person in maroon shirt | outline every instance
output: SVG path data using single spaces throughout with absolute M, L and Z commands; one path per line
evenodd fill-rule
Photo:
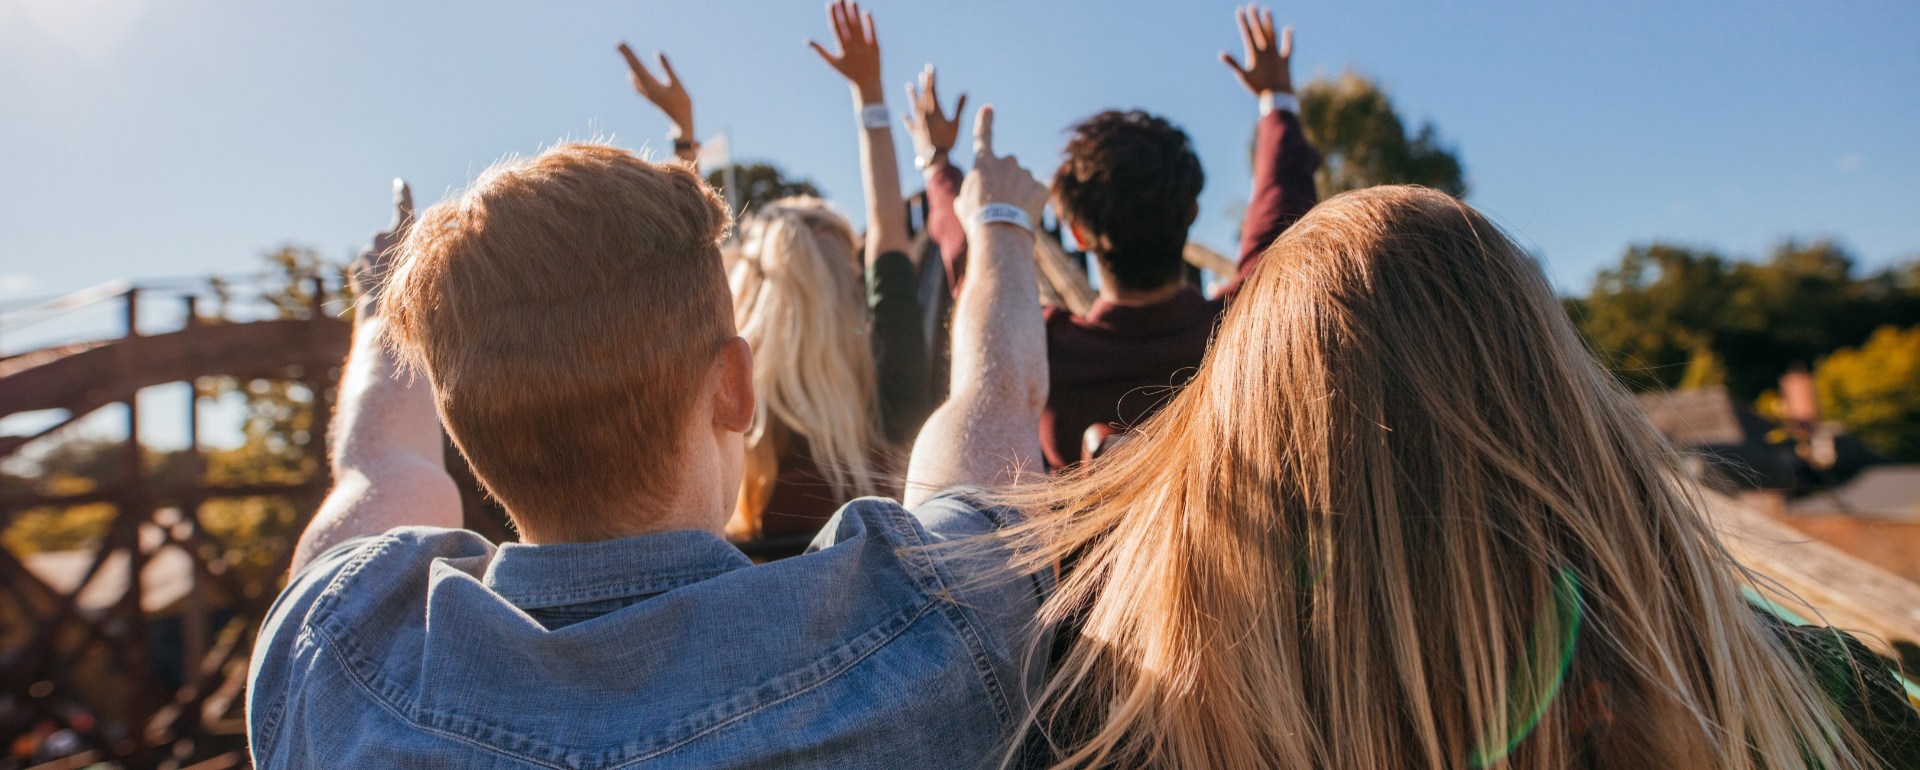
M 1243 16 L 1244 65 L 1223 52 L 1221 58 L 1259 99 L 1262 113 L 1256 125 L 1253 192 L 1243 222 L 1238 269 L 1222 293 L 1210 299 L 1186 280 L 1182 256 L 1205 176 L 1186 134 L 1167 120 L 1139 111 L 1099 113 L 1075 125 L 1052 187 L 1054 210 L 1079 243 L 1095 254 L 1100 281 L 1100 298 L 1084 316 L 1049 307 L 1046 318 L 1051 390 L 1041 426 L 1043 450 L 1051 467 L 1062 467 L 1082 459 L 1082 441 L 1090 429 L 1124 431 L 1149 416 L 1195 372 L 1226 303 L 1256 266 L 1260 252 L 1318 201 L 1313 176 L 1321 157 L 1304 136 L 1290 77 L 1291 27 L 1276 39 Z M 947 160 L 947 145 L 917 126 L 914 135 L 929 199 L 928 233 L 939 244 L 956 292 L 965 275 L 965 228 L 951 210 L 964 174 Z M 920 116 L 941 114 L 930 73 L 912 100 Z

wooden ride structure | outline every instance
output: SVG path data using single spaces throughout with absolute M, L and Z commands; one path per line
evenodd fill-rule
M 239 322 L 201 317 L 201 303 L 220 288 L 171 293 L 182 302 L 185 322 L 164 332 L 141 328 L 141 305 L 162 293 L 123 284 L 91 290 L 33 309 L 42 314 L 118 302 L 125 332 L 114 338 L 53 346 L 0 358 L 0 419 L 32 412 L 56 412 L 62 417 L 28 435 L 0 436 L 0 463 L 13 459 L 37 441 L 115 404 L 125 412 L 115 481 L 80 494 L 12 493 L 0 497 L 0 533 L 28 510 L 107 504 L 114 513 L 95 544 L 73 561 L 70 579 L 55 582 L 31 565 L 37 556 L 0 548 L 0 740 L 54 727 L 71 731 L 89 750 L 59 766 L 81 767 L 94 760 L 134 767 L 219 768 L 245 766 L 244 689 L 254 635 L 283 581 L 293 538 L 275 547 L 266 569 L 240 570 L 228 561 L 234 547 L 200 525 L 200 513 L 209 502 L 262 497 L 284 500 L 297 512 L 291 531 L 301 530 L 329 486 L 326 430 L 351 327 L 323 305 L 331 286 L 312 278 L 304 308 L 280 306 L 275 317 Z M 308 395 L 312 426 L 300 443 L 312 472 L 294 481 L 237 485 L 208 484 L 203 473 L 170 482 L 151 473 L 141 434 L 139 391 L 176 382 L 194 384 L 184 405 L 188 466 L 201 457 L 201 382 L 210 378 L 299 383 Z M 1716 502 L 1716 518 L 1738 558 L 1799 594 L 1832 624 L 1866 633 L 1869 644 L 1889 654 L 1895 641 L 1920 641 L 1920 588 L 1727 502 Z M 513 537 L 500 510 L 486 501 L 458 455 L 449 450 L 448 467 L 464 490 L 468 526 L 501 541 Z M 165 558 L 190 586 L 162 603 L 152 596 L 153 580 L 142 578 Z M 740 543 L 742 550 L 761 560 L 799 553 L 807 538 Z M 106 683 L 83 681 L 91 670 Z
M 126 326 L 118 338 L 56 346 L 0 358 L 0 419 L 34 411 L 63 415 L 32 435 L 0 437 L 0 458 L 11 458 L 33 443 L 115 404 L 126 416 L 115 482 L 81 494 L 14 493 L 0 500 L 0 531 L 24 511 L 105 503 L 114 515 L 74 577 L 56 582 L 30 566 L 36 557 L 0 547 L 0 575 L 8 608 L 4 650 L 0 650 L 0 688 L 10 699 L 0 715 L 0 735 L 9 738 L 49 725 L 73 731 L 95 757 L 132 766 L 244 764 L 243 688 L 253 633 L 275 597 L 291 551 L 282 549 L 268 570 L 245 572 L 227 562 L 233 547 L 199 525 L 198 513 L 212 500 L 277 497 L 309 516 L 328 487 L 325 431 L 311 430 L 303 447 L 316 471 L 298 481 L 230 486 L 166 483 L 151 477 L 141 434 L 140 390 L 172 383 L 194 384 L 185 405 L 187 465 L 201 468 L 201 381 L 207 378 L 298 382 L 311 395 L 312 425 L 327 425 L 334 387 L 350 338 L 350 326 L 320 305 L 328 287 L 314 278 L 311 306 L 262 320 L 236 323 L 201 317 L 200 304 L 219 287 L 181 294 L 185 321 L 177 328 L 152 334 L 140 326 L 142 303 L 149 293 L 136 286 L 74 295 L 42 309 L 56 312 L 117 301 Z M 186 573 L 187 593 L 170 608 L 155 607 L 152 568 L 162 558 Z M 157 610 L 167 610 L 178 661 L 163 667 L 153 653 Z M 87 671 L 100 672 L 106 683 L 77 681 Z

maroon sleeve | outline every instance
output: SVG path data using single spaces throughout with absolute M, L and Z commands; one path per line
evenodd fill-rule
M 1230 299 L 1258 263 L 1261 253 L 1287 228 L 1317 203 L 1314 175 L 1321 161 L 1320 153 L 1308 142 L 1298 116 L 1288 110 L 1275 110 L 1259 118 L 1256 131 L 1253 190 L 1243 223 L 1238 266 L 1235 276 L 1221 294 Z
M 947 269 L 949 287 L 957 298 L 965 271 L 967 240 L 965 228 L 954 213 L 954 202 L 964 179 L 964 174 L 947 160 L 943 159 L 934 165 L 926 180 L 926 190 L 929 211 L 927 217 L 926 228 L 930 237 L 938 246 Z

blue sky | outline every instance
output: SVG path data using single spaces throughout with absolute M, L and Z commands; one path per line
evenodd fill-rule
M 502 154 L 530 152 L 559 138 L 610 135 L 627 145 L 662 145 L 666 121 L 629 90 L 614 44 L 669 51 L 693 92 L 700 133 L 730 132 L 737 158 L 767 158 L 814 180 L 850 215 L 860 210 L 852 110 L 845 86 L 802 42 L 829 34 L 820 2 L 425 2 L 352 0 L 294 4 L 233 0 L 0 0 L 0 307 L 108 280 L 255 270 L 261 252 L 292 241 L 345 259 L 387 216 L 387 179 L 407 176 L 423 200 L 438 199 Z M 1755 256 L 1783 237 L 1837 237 L 1869 266 L 1920 255 L 1920 5 L 1911 2 L 1479 3 L 1465 10 L 1421 3 L 1344 0 L 1277 6 L 1276 19 L 1297 26 L 1296 78 L 1353 67 L 1382 81 L 1410 120 L 1434 120 L 1465 161 L 1475 202 L 1536 249 L 1563 290 L 1579 290 L 1627 245 L 1661 238 Z M 1230 247 L 1249 179 L 1244 156 L 1256 107 L 1214 55 L 1239 48 L 1229 3 L 1060 0 L 925 3 L 874 0 L 892 95 L 926 61 L 940 65 L 946 91 L 998 106 L 1000 144 L 1037 169 L 1051 169 L 1067 123 L 1107 106 L 1137 106 L 1168 115 L 1193 134 L 1209 177 L 1194 237 L 1217 248 Z

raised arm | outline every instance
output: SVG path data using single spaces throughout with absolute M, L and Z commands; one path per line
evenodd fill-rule
M 950 396 L 928 419 L 913 447 L 904 502 L 911 508 L 939 490 L 956 485 L 1002 485 L 1028 473 L 1042 473 L 1038 421 L 1048 395 L 1048 367 L 1042 315 L 1036 292 L 1033 227 L 1046 200 L 1046 188 L 1012 157 L 1000 158 L 992 154 L 992 108 L 983 106 L 976 119 L 976 159 L 957 199 L 957 215 L 968 224 L 975 257 L 954 309 Z
M 872 14 L 863 12 L 857 3 L 839 0 L 827 7 L 841 53 L 835 55 L 815 41 L 808 44 L 832 67 L 850 82 L 860 128 L 859 139 L 862 163 L 863 189 L 867 206 L 867 233 L 864 258 L 869 266 L 881 255 L 890 252 L 908 253 L 910 241 L 890 122 L 882 93 L 880 52 Z
M 663 112 L 672 123 L 670 133 L 676 157 L 698 169 L 698 143 L 694 131 L 693 114 L 690 96 L 664 53 L 656 54 L 664 79 L 654 77 L 627 43 L 623 42 L 617 47 L 628 65 L 631 81 L 636 91 Z
M 934 67 L 930 64 L 921 72 L 919 88 L 907 83 L 910 110 L 904 118 L 916 148 L 916 164 L 923 172 L 928 206 L 926 227 L 929 237 L 939 246 L 947 274 L 949 287 L 957 296 L 964 276 L 967 243 L 965 227 L 954 213 L 954 204 L 965 174 L 950 162 L 950 151 L 955 142 L 967 97 L 963 92 L 955 102 L 952 117 L 947 116 L 940 108 Z
M 1287 26 L 1276 36 L 1271 11 L 1250 6 L 1236 12 L 1245 49 L 1245 67 L 1224 52 L 1219 55 L 1251 92 L 1258 96 L 1262 113 L 1256 128 L 1253 190 L 1243 222 L 1238 268 L 1223 294 L 1230 298 L 1251 273 L 1267 246 L 1318 202 L 1313 176 L 1321 157 L 1307 140 L 1298 115 L 1298 99 L 1294 94 L 1290 76 L 1293 30 Z
M 413 213 L 410 189 L 395 179 L 395 215 L 392 227 L 378 234 L 352 267 L 352 278 L 360 299 L 350 352 L 342 376 L 333 434 L 332 470 L 335 483 L 298 541 L 291 568 L 295 572 L 330 548 L 352 538 L 382 533 L 397 526 L 422 525 L 455 528 L 462 526 L 462 508 L 458 490 L 444 468 L 442 435 L 430 388 L 423 379 L 400 371 L 384 342 L 379 293 Z

